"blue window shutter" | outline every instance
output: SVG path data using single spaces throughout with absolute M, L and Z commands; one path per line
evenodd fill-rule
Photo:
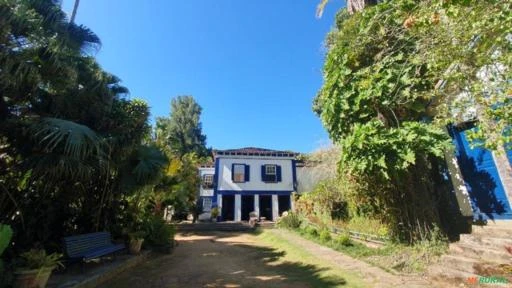
M 265 165 L 262 165 L 261 168 L 261 179 L 264 183 L 267 179 L 266 178 L 266 174 Z
M 276 170 L 277 178 L 277 182 L 281 182 L 282 181 L 281 170 L 281 166 L 279 165 L 277 165 Z
M 250 180 L 250 167 L 249 165 L 245 165 L 245 182 L 249 182 Z
M 232 164 L 232 166 L 231 173 L 232 171 L 231 175 L 231 179 L 233 183 L 234 182 L 234 178 L 235 172 L 234 174 L 235 171 L 234 170 L 235 164 Z

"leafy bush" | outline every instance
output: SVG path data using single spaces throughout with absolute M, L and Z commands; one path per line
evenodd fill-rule
M 337 237 L 336 242 L 338 245 L 345 246 L 352 246 L 353 244 L 350 238 L 350 237 L 349 233 L 343 233 Z
M 324 242 L 328 242 L 332 239 L 330 231 L 326 229 L 322 229 L 324 230 L 321 230 L 320 235 L 319 234 L 320 241 Z
M 172 225 L 165 222 L 162 218 L 157 216 L 152 216 L 154 217 L 149 218 L 146 225 L 146 233 L 145 244 L 152 246 L 164 246 L 172 243 L 174 239 L 175 231 L 175 227 Z
M 6 225 L 0 224 L 0 257 L 1 257 L 6 248 L 9 246 L 10 241 L 12 237 L 13 232 L 10 226 Z M 4 287 L 5 284 L 4 281 L 9 278 L 8 275 L 5 275 L 4 270 L 4 263 L 2 259 L 0 259 L 0 287 Z
M 305 229 L 306 234 L 313 237 L 317 237 L 318 236 L 318 232 L 316 228 L 309 226 Z
M 32 249 L 26 252 L 25 252 L 20 255 L 22 261 L 20 263 L 20 268 L 33 270 L 31 269 L 49 268 L 53 268 L 57 266 L 64 266 L 60 260 L 63 255 L 57 253 L 47 254 L 45 250 L 41 249 Z
M 277 223 L 278 227 L 290 229 L 296 229 L 300 227 L 302 222 L 298 213 L 290 212 L 288 212 L 288 214 L 280 218 Z

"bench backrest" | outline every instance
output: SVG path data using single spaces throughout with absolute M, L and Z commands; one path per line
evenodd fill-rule
M 111 238 L 111 234 L 108 232 L 98 232 L 92 233 L 84 234 L 73 236 L 63 238 L 64 245 L 64 249 L 66 254 L 69 258 L 80 257 L 84 252 L 93 250 L 97 248 L 108 246 L 112 245 Z

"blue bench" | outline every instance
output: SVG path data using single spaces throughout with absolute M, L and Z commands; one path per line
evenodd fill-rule
M 67 237 L 63 238 L 64 251 L 69 261 L 78 261 L 87 262 L 93 259 L 99 258 L 106 255 L 112 254 L 118 251 L 125 249 L 125 244 L 114 244 L 111 240 L 111 234 L 108 232 L 97 232 L 95 233 L 90 233 Z

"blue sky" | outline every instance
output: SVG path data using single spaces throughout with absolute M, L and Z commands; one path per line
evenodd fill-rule
M 328 137 L 318 118 L 311 110 L 312 100 L 322 83 L 322 67 L 325 52 L 322 43 L 327 33 L 333 25 L 335 13 L 345 1 L 331 1 L 321 19 L 314 18 L 317 0 L 272 0 L 260 1 L 224 0 L 156 0 L 152 1 L 100 0 L 81 0 L 76 22 L 88 26 L 101 38 L 103 45 L 97 57 L 103 68 L 123 79 L 123 84 L 130 89 L 130 98 L 144 98 L 151 107 L 152 117 L 169 115 L 170 99 L 178 95 L 192 95 L 203 108 L 202 121 L 208 144 L 217 149 L 224 149 L 251 146 L 309 152 L 328 142 Z M 68 14 L 72 10 L 73 0 L 63 0 L 63 8 Z

